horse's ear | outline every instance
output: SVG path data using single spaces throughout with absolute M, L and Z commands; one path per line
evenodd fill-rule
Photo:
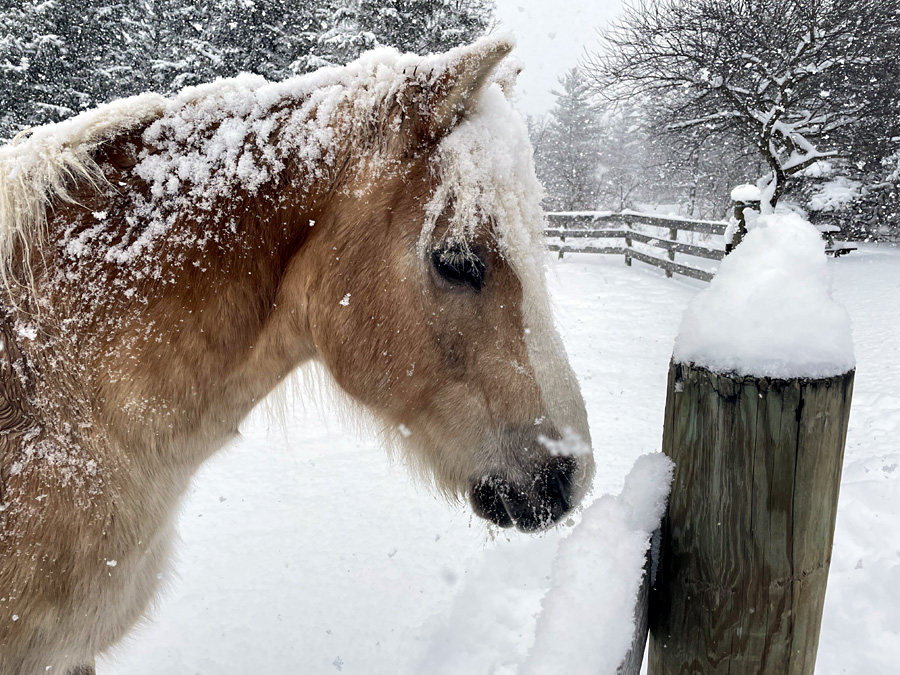
M 502 62 L 493 74 L 492 80 L 498 83 L 505 96 L 511 100 L 513 95 L 517 80 L 523 69 L 523 65 L 521 61 L 515 58 L 508 58 Z
M 400 103 L 401 115 L 401 136 L 410 151 L 435 143 L 451 131 L 475 105 L 481 92 L 491 80 L 497 65 L 512 51 L 513 43 L 505 39 L 494 39 L 474 45 L 438 71 L 421 72 L 413 73 L 411 82 L 402 95 Z

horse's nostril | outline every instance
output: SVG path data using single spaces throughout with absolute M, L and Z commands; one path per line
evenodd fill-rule
M 572 507 L 573 482 L 577 467 L 576 461 L 570 457 L 554 457 L 547 464 L 546 494 L 549 502 L 556 505 L 560 510 L 559 515 L 554 515 L 555 520 Z
M 520 531 L 531 532 L 548 527 L 561 518 L 572 506 L 573 483 L 578 464 L 572 457 L 554 457 L 543 464 L 534 472 L 532 482 L 526 487 L 512 484 L 503 478 L 492 476 L 480 479 L 472 488 L 470 500 L 476 514 L 502 527 L 516 526 Z
M 474 485 L 471 492 L 470 501 L 476 514 L 504 528 L 510 527 L 514 524 L 511 516 L 505 504 L 504 493 L 509 493 L 509 484 L 498 477 L 492 476 L 483 479 Z

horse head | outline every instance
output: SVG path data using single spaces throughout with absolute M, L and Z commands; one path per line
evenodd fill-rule
M 426 471 L 445 494 L 467 496 L 476 513 L 500 526 L 532 531 L 551 525 L 577 505 L 588 489 L 594 466 L 584 403 L 552 318 L 543 270 L 541 188 L 535 177 L 527 131 L 504 94 L 497 72 L 512 45 L 494 38 L 406 68 L 402 80 L 376 109 L 376 117 L 365 121 L 367 144 L 350 147 L 328 201 L 290 265 L 288 277 L 316 352 L 341 388 L 383 420 L 417 467 Z

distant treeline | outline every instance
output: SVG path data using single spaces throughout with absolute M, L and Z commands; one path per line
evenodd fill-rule
M 649 204 L 676 205 L 684 215 L 717 219 L 729 214 L 731 188 L 742 183 L 757 183 L 770 205 L 804 211 L 811 220 L 838 223 L 848 237 L 900 240 L 900 86 L 900 3 L 896 0 L 641 0 L 627 7 L 619 20 L 601 31 L 601 48 L 562 80 L 556 107 L 547 118 L 530 120 L 539 172 L 548 190 L 547 207 L 554 210 L 619 209 Z

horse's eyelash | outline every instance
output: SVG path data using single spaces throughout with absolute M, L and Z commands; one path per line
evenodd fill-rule
M 431 261 L 438 274 L 446 281 L 455 285 L 466 285 L 476 292 L 480 292 L 484 284 L 484 279 L 487 265 L 483 258 L 470 248 L 454 247 L 436 249 L 432 252 Z

